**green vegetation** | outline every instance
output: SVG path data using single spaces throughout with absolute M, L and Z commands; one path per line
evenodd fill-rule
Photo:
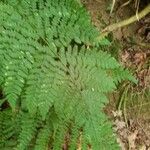
M 96 41 L 99 32 L 92 25 L 89 16 L 84 8 L 78 2 L 70 0 L 26 0 L 22 1 L 18 0 L 5 0 L 0 2 L 0 79 L 0 86 L 2 90 L 0 120 L 0 149 L 5 150 L 13 149 L 18 150 L 34 149 L 37 150 L 45 150 L 49 149 L 60 150 L 65 141 L 66 135 L 70 134 L 69 145 L 69 150 L 77 149 L 80 133 L 82 133 L 82 149 L 86 150 L 89 145 L 94 150 L 104 149 L 109 150 L 117 150 L 119 147 L 114 136 L 110 123 L 104 113 L 103 108 L 107 101 L 106 94 L 113 91 L 120 80 L 128 80 L 135 81 L 128 71 L 123 68 L 115 59 L 105 52 L 101 50 L 102 45 L 106 45 L 108 42 L 105 38 L 101 41 Z

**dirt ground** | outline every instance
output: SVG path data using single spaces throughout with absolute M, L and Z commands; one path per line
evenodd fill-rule
M 130 69 L 134 74 L 138 80 L 138 85 L 133 85 L 130 83 L 125 83 L 120 86 L 120 91 L 115 93 L 111 96 L 109 105 L 105 109 L 106 112 L 110 117 L 113 121 L 114 126 L 114 130 L 117 134 L 117 139 L 122 149 L 123 150 L 150 150 L 150 88 L 150 49 L 149 45 L 150 41 L 150 14 L 139 21 L 125 27 L 118 29 L 109 35 L 114 44 L 112 45 L 111 52 L 125 67 Z M 115 23 L 127 18 L 131 17 L 137 11 L 137 7 L 135 7 L 135 1 L 131 1 L 128 5 L 125 5 L 127 1 L 125 0 L 120 1 L 118 0 L 115 1 L 115 5 L 112 13 L 110 13 L 112 5 L 113 0 L 82 0 L 83 3 L 88 10 L 92 18 L 93 23 L 100 31 L 110 24 Z M 139 4 L 138 11 L 142 10 L 148 3 L 148 0 L 141 0 Z M 115 52 L 117 48 L 117 53 Z

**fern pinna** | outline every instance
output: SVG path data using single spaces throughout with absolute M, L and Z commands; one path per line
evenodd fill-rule
M 116 87 L 116 84 L 123 79 L 133 80 L 132 76 L 125 70 L 121 67 L 115 59 L 105 52 L 101 51 L 102 45 L 108 42 L 104 39 L 103 41 L 97 41 L 98 33 L 97 29 L 92 26 L 89 16 L 85 9 L 75 0 L 0 0 L 0 85 L 3 95 L 1 99 L 0 130 L 0 149 L 9 149 L 24 150 L 28 149 L 43 150 L 53 149 L 58 150 L 62 149 L 67 133 L 70 135 L 68 145 L 70 150 L 77 149 L 79 138 L 81 138 L 82 144 L 82 149 L 85 150 L 90 146 L 93 150 L 115 150 L 119 148 L 111 128 L 111 125 L 103 112 L 103 108 L 107 101 L 106 94 L 113 91 Z M 10 108 L 3 108 L 4 103 L 10 106 Z M 11 107 L 12 111 L 9 110 Z

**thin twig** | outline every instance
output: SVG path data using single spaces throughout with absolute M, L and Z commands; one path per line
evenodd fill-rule
M 111 8 L 110 14 L 113 12 L 116 1 L 117 0 L 113 0 L 113 2 Z
M 129 5 L 132 0 L 128 0 L 128 1 L 121 5 L 121 7 L 124 7 L 128 5 L 128 3 Z

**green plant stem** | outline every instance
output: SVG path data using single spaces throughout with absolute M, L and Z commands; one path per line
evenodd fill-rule
M 128 25 L 132 23 L 134 23 L 134 22 L 139 20 L 145 16 L 150 13 L 150 4 L 148 4 L 147 7 L 146 7 L 139 13 L 138 14 L 131 17 L 122 21 L 108 26 L 103 30 L 102 29 L 101 35 L 97 38 L 99 39 L 103 38 L 105 36 L 109 33 L 117 29 Z

